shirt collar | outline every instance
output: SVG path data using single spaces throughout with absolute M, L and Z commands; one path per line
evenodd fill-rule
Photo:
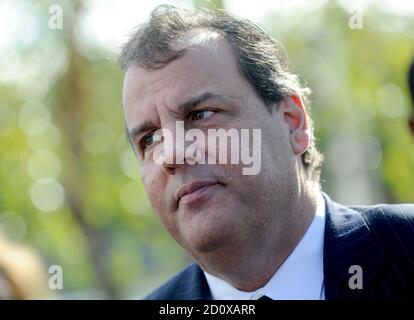
M 325 202 L 321 193 L 318 191 L 317 200 L 317 208 L 313 220 L 305 234 L 293 251 L 264 287 L 252 292 L 248 292 L 239 290 L 223 280 L 204 271 L 213 299 L 218 300 L 228 299 L 235 300 L 242 300 L 251 299 L 263 294 L 275 300 L 315 300 L 324 299 L 324 291 L 323 254 L 324 238 L 325 216 Z

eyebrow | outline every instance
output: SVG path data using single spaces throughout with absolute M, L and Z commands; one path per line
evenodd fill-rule
M 156 128 L 156 126 L 150 121 L 146 121 L 140 125 L 136 127 L 135 127 L 129 131 L 126 124 L 125 125 L 126 133 L 128 141 L 132 144 L 133 140 L 136 136 L 140 135 L 144 132 L 149 131 L 152 129 Z
M 211 92 L 206 92 L 198 96 L 191 98 L 187 101 L 183 103 L 178 106 L 177 111 L 173 111 L 171 112 L 177 115 L 180 114 L 186 114 L 193 110 L 196 106 L 209 100 L 217 100 L 225 102 L 229 100 L 229 97 Z M 127 137 L 130 142 L 137 136 L 141 135 L 144 132 L 152 130 L 158 128 L 150 121 L 146 121 L 141 124 L 136 126 L 129 131 L 127 130 Z
M 218 100 L 224 102 L 225 102 L 229 99 L 225 96 L 220 94 L 218 94 L 211 92 L 206 92 L 198 96 L 191 98 L 187 101 L 183 103 L 178 106 L 178 111 L 172 113 L 183 114 L 187 114 L 188 112 L 193 110 L 196 106 L 207 101 L 212 100 Z

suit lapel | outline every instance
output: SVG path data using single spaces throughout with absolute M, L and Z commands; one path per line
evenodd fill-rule
M 324 263 L 325 297 L 328 300 L 343 299 L 366 299 L 373 298 L 375 281 L 383 268 L 385 256 L 383 250 L 376 240 L 374 235 L 370 231 L 361 214 L 353 209 L 335 203 L 324 193 L 326 205 L 326 218 L 324 248 Z M 354 265 L 362 267 L 363 285 L 363 289 L 351 289 L 349 283 L 350 278 L 354 275 L 354 272 L 350 272 L 350 267 Z

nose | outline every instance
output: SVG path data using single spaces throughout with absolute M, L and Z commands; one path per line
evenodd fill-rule
M 185 141 L 185 134 L 183 122 L 177 121 L 156 133 L 162 135 L 157 138 L 160 142 L 154 155 L 158 159 L 154 159 L 157 164 L 160 165 L 165 172 L 170 175 L 174 175 L 176 171 L 183 168 L 188 165 L 194 163 L 194 152 L 186 152 L 186 148 L 192 141 Z
M 175 138 L 174 137 L 173 141 L 167 141 L 165 138 L 160 145 L 160 152 L 162 159 L 161 167 L 164 172 L 170 175 L 174 175 L 178 169 L 185 165 L 185 161 L 183 156 L 185 151 L 183 145 L 183 141 L 180 141 Z

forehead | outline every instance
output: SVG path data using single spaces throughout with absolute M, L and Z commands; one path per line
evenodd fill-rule
M 148 114 L 150 108 L 161 105 L 171 109 L 195 95 L 207 90 L 234 96 L 239 92 L 243 91 L 246 81 L 239 71 L 235 54 L 230 44 L 222 37 L 215 34 L 188 35 L 188 39 L 184 38 L 183 42 L 177 45 L 185 45 L 186 50 L 184 55 L 159 69 L 145 69 L 138 67 L 130 67 L 126 72 L 123 91 L 123 101 L 127 123 L 130 118 L 140 118 Z

